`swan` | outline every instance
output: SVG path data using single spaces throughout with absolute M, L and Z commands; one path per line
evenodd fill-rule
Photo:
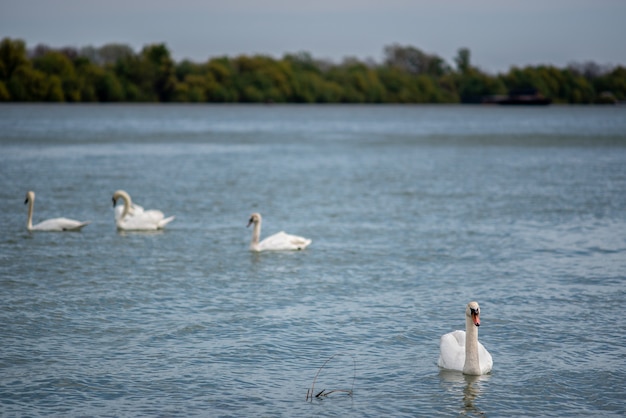
M 444 369 L 460 371 L 467 375 L 480 375 L 489 373 L 491 371 L 493 364 L 492 356 L 478 340 L 478 328 L 480 325 L 480 308 L 478 303 L 474 301 L 469 303 L 466 308 L 465 318 L 466 322 L 466 331 L 459 330 L 443 335 L 440 340 L 440 354 L 438 362 L 438 366 Z
M 300 250 L 305 249 L 312 241 L 303 237 L 287 234 L 282 231 L 266 238 L 263 241 L 259 242 L 261 230 L 262 216 L 258 213 L 253 213 L 250 218 L 247 227 L 254 223 L 252 238 L 249 250 L 258 252 L 263 251 Z
M 26 198 L 24 203 L 29 205 L 28 207 L 27 230 L 30 231 L 80 231 L 84 226 L 88 225 L 90 221 L 83 222 L 66 218 L 56 218 L 45 220 L 33 226 L 32 221 L 34 207 L 35 195 L 34 191 L 27 191 Z
M 156 230 L 164 228 L 170 222 L 175 219 L 175 215 L 164 219 L 164 214 L 158 210 L 145 210 L 140 206 L 133 203 L 129 194 L 123 190 L 117 190 L 113 195 L 112 199 L 115 210 L 114 214 L 116 225 L 119 230 L 131 230 L 139 231 Z M 117 200 L 121 198 L 125 202 L 121 210 L 116 207 Z

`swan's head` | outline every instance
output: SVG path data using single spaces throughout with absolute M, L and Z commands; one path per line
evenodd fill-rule
M 469 303 L 468 304 L 466 308 L 466 316 L 470 318 L 476 327 L 480 326 L 480 308 L 478 303 L 474 301 L 473 301 Z
M 34 191 L 29 191 L 26 193 L 26 197 L 24 203 L 25 204 L 26 204 L 30 201 L 33 202 L 35 198 L 35 194 Z
M 113 208 L 114 206 L 115 208 L 118 199 L 121 198 L 122 198 L 127 201 L 131 200 L 130 199 L 130 195 L 129 197 L 128 193 L 123 190 L 119 190 L 115 191 L 112 197 Z
M 248 223 L 247 226 L 248 227 L 253 224 L 259 224 L 261 221 L 261 215 L 258 213 L 253 213 L 250 218 Z

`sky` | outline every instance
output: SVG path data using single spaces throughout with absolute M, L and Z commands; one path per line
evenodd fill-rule
M 200 63 L 217 56 L 268 55 L 278 59 L 289 53 L 309 52 L 314 58 L 340 63 L 346 57 L 383 62 L 385 46 L 398 45 L 415 47 L 427 53 L 438 55 L 452 66 L 459 48 L 470 48 L 472 64 L 490 73 L 507 72 L 512 66 L 545 65 L 564 67 L 571 63 L 592 61 L 602 65 L 626 65 L 626 0 L 175 0 L 0 0 L 0 38 L 23 39 L 29 48 L 42 44 L 54 47 L 97 47 L 111 43 L 127 44 L 138 52 L 146 45 L 165 42 L 175 61 L 187 59 Z

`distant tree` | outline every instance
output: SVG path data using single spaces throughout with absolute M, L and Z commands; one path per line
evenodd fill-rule
M 465 74 L 469 73 L 471 69 L 471 51 L 467 48 L 460 48 L 457 53 L 457 55 L 454 60 L 456 64 L 458 72 Z
M 28 51 L 23 41 L 5 38 L 0 41 L 0 101 L 40 101 L 243 102 L 352 103 L 450 103 L 479 101 L 483 96 L 519 92 L 537 92 L 559 103 L 611 103 L 626 99 L 626 68 L 599 65 L 593 62 L 575 63 L 561 69 L 553 66 L 513 67 L 506 73 L 492 76 L 472 65 L 470 49 L 460 48 L 454 60 L 457 69 L 452 70 L 442 58 L 411 46 L 390 45 L 384 48 L 384 60 L 380 65 L 374 61 L 347 57 L 339 64 L 314 58 L 307 52 L 286 55 L 278 60 L 264 55 L 213 58 L 201 64 L 186 60 L 179 63 L 174 62 L 165 44 L 146 45 L 139 54 L 124 44 L 108 44 L 98 48 L 89 46 L 78 49 L 72 47 L 54 48 L 41 44 Z
M 124 87 L 114 73 L 110 72 L 101 72 L 95 76 L 95 90 L 97 98 L 101 102 L 120 102 L 125 100 L 126 96 Z
M 20 40 L 13 40 L 9 38 L 4 38 L 0 43 L 0 81 L 3 81 L 6 85 L 15 74 L 18 69 L 26 67 L 30 67 L 30 62 L 27 57 L 25 43 Z
M 169 51 L 165 44 L 157 44 L 146 46 L 142 51 L 142 57 L 146 65 L 147 72 L 150 79 L 151 85 L 155 92 L 159 101 L 166 102 L 173 100 L 176 86 L 175 67 Z
M 136 54 L 130 46 L 122 44 L 111 43 L 98 48 L 91 46 L 87 46 L 82 48 L 78 51 L 78 55 L 87 58 L 92 62 L 98 65 L 104 65 L 115 64 L 120 59 L 127 58 Z
M 618 66 L 608 73 L 598 78 L 593 81 L 596 90 L 599 94 L 612 95 L 617 100 L 623 101 L 626 100 L 626 67 Z
M 607 65 L 601 65 L 591 61 L 585 62 L 576 62 L 570 63 L 567 67 L 567 69 L 576 75 L 584 77 L 589 80 L 596 79 L 606 75 L 612 71 L 611 67 Z
M 4 82 L 5 81 L 0 81 L 0 100 L 1 102 L 5 102 L 10 100 L 10 94 Z
M 410 74 L 427 74 L 435 76 L 441 76 L 449 72 L 449 68 L 443 59 L 435 55 L 427 54 L 417 48 L 409 46 L 405 47 L 395 44 L 384 48 L 385 61 L 385 65 L 397 68 Z
M 490 76 L 475 69 L 468 69 L 462 76 L 458 77 L 458 83 L 457 88 L 460 99 L 462 103 L 480 103 L 485 96 L 501 95 L 506 94 L 507 90 L 503 83 L 500 79 Z
M 55 76 L 57 81 L 51 81 L 53 84 L 60 83 L 62 94 L 55 93 L 52 97 L 58 97 L 62 101 L 67 101 L 76 102 L 81 101 L 81 95 L 79 82 L 77 78 L 73 63 L 68 57 L 61 52 L 49 49 L 41 49 L 35 58 L 31 59 L 34 68 L 42 72 L 50 77 Z M 52 98 L 47 99 L 52 101 Z
M 208 73 L 207 76 L 207 100 L 213 102 L 235 102 L 239 101 L 239 94 L 236 87 L 236 70 L 232 61 L 227 57 L 220 57 L 210 60 L 207 64 Z
M 274 60 L 270 57 L 258 55 L 256 56 L 249 56 L 243 55 L 233 59 L 233 66 L 236 72 L 235 82 L 239 95 L 240 100 L 247 102 L 285 102 L 292 96 L 292 89 L 289 81 L 291 77 L 291 68 L 287 62 Z

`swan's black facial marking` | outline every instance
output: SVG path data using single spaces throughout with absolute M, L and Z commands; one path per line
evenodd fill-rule
M 113 197 L 112 199 L 113 207 L 117 206 L 116 205 L 116 199 Z
M 470 316 L 475 326 L 479 327 L 480 325 L 480 310 L 479 308 L 475 308 L 469 307 L 470 311 Z

